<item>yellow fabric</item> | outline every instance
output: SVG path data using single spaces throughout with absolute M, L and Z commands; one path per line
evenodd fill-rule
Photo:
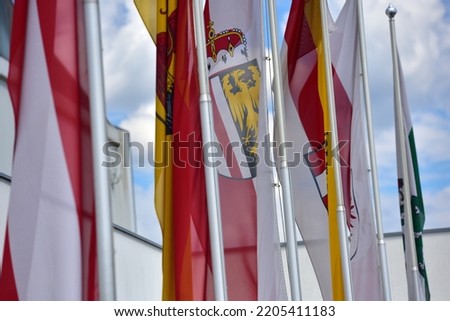
M 174 250 L 172 188 L 172 178 L 173 174 L 172 165 L 172 161 L 173 157 L 170 145 L 172 141 L 172 133 L 168 134 L 166 130 L 166 113 L 165 104 L 156 94 L 155 155 L 155 209 L 161 226 L 163 239 L 162 243 L 163 255 L 163 287 L 162 300 L 175 300 Z M 135 4 L 149 32 L 156 44 L 157 34 L 168 32 L 168 18 L 172 12 L 176 9 L 177 4 L 177 0 L 135 0 Z M 170 64 L 165 72 L 167 85 L 166 92 L 167 96 L 174 78 L 174 73 L 175 57 L 172 57 Z M 158 82 L 164 79 L 157 79 Z M 168 48 L 169 51 L 174 48 Z
M 324 121 L 324 127 L 327 157 L 327 180 L 328 198 L 329 230 L 330 254 L 331 273 L 333 296 L 334 300 L 345 300 L 342 274 L 341 257 L 339 243 L 339 235 L 337 217 L 336 183 L 334 178 L 334 174 L 335 169 L 333 165 L 332 152 L 333 147 L 331 144 L 331 128 L 329 118 L 329 107 L 327 93 L 327 84 L 325 68 L 325 55 L 323 45 L 321 14 L 320 1 L 316 0 L 308 0 L 305 5 L 305 17 L 307 18 L 314 41 L 316 45 L 318 64 L 318 83 L 319 95 L 323 111 Z
M 143 21 L 145 25 L 155 44 L 156 44 L 157 24 L 157 0 L 133 0 Z

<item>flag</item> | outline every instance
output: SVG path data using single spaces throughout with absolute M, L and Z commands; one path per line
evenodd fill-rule
M 331 146 L 328 118 L 328 113 L 322 31 L 319 1 L 306 0 L 293 2 L 287 24 L 282 51 L 285 91 L 287 140 L 293 142 L 294 149 L 289 150 L 291 159 L 295 159 L 295 153 L 300 153 L 301 158 L 291 170 L 297 222 L 315 270 L 324 299 L 343 300 L 344 296 L 336 207 L 336 188 L 331 157 L 336 151 L 341 172 L 347 228 L 350 232 L 350 255 L 353 280 L 354 298 L 358 300 L 381 299 L 381 288 L 378 269 L 375 232 L 368 183 L 368 172 L 359 93 L 359 48 L 356 21 L 356 0 L 347 0 L 335 24 L 329 14 L 331 57 L 336 110 L 338 142 L 337 146 Z
M 136 6 L 157 47 L 156 86 L 155 185 L 155 207 L 161 225 L 163 237 L 163 300 L 200 300 L 213 299 L 213 284 L 209 241 L 206 193 L 202 149 L 202 143 L 199 101 L 199 85 L 193 19 L 193 10 L 191 1 L 135 0 Z M 177 59 L 177 53 L 181 53 L 181 59 Z
M 94 300 L 98 298 L 93 178 L 91 147 L 90 118 L 82 9 L 80 1 L 36 1 L 16 0 L 14 9 L 8 85 L 15 113 L 16 134 L 13 164 L 11 191 L 4 254 L 0 278 L 0 300 Z
M 345 192 L 348 198 L 346 206 L 350 212 L 346 217 L 350 219 L 350 258 L 354 295 L 355 300 L 383 300 L 383 295 L 378 258 L 376 231 L 374 220 L 374 211 L 370 194 L 369 163 L 367 157 L 367 139 L 365 132 L 363 107 L 361 103 L 361 77 L 360 48 L 357 22 L 358 0 L 347 0 L 336 22 L 336 30 L 331 37 L 332 62 L 335 69 L 335 82 L 342 82 L 342 88 L 335 84 L 335 96 L 339 127 L 340 114 L 348 103 L 352 111 L 350 137 L 350 162 L 347 167 L 343 169 L 343 175 L 346 171 L 347 186 L 344 180 Z M 339 140 L 345 139 L 339 136 Z
M 176 300 L 175 287 L 174 240 L 173 227 L 173 154 L 172 146 L 173 134 L 173 110 L 175 67 L 175 47 L 177 16 L 177 0 L 140 0 L 136 0 L 135 4 L 140 12 L 144 22 L 156 43 L 157 52 L 156 75 L 156 110 L 155 141 L 154 155 L 155 159 L 155 209 L 162 229 L 163 267 L 163 291 L 162 296 L 163 300 Z M 149 10 L 155 14 L 147 15 Z M 156 23 L 150 19 L 156 19 Z
M 262 143 L 268 132 L 267 121 L 267 103 L 265 95 L 265 73 L 261 1 L 230 1 L 208 0 L 205 9 L 206 45 L 209 78 L 213 107 L 215 135 L 219 146 L 219 183 L 228 295 L 230 300 L 285 300 L 286 296 L 282 266 L 274 203 L 272 170 L 267 164 Z
M 412 124 L 407 97 L 404 78 L 400 61 L 398 57 L 399 65 L 399 73 L 402 107 L 401 105 L 404 127 L 403 129 L 405 137 L 407 165 L 407 173 L 409 174 L 410 196 L 405 197 L 403 189 L 404 185 L 404 181 L 399 144 L 398 132 L 400 129 L 396 127 L 397 161 L 398 184 L 402 231 L 405 236 L 404 203 L 404 199 L 409 197 L 411 202 L 413 231 L 414 230 L 415 249 L 418 262 L 419 274 L 419 290 L 420 300 L 430 300 L 430 294 L 426 269 L 423 250 L 423 234 L 425 219 L 425 213 L 420 180 L 418 162 L 413 129 Z M 406 260 L 406 270 L 410 271 L 409 264 L 410 260 Z M 406 248 L 405 249 L 405 256 L 411 255 Z M 408 285 L 409 292 L 413 287 Z M 403 237 L 403 241 L 406 239 Z
M 162 296 L 163 300 L 175 300 L 175 291 L 173 223 L 173 199 L 172 182 L 173 168 L 172 164 L 173 152 L 170 145 L 172 141 L 173 127 L 172 119 L 173 111 L 173 97 L 175 58 L 173 47 L 173 40 L 175 36 L 176 10 L 177 0 L 157 1 L 157 28 L 156 45 L 157 49 L 156 84 L 156 104 L 155 145 L 154 149 L 155 165 L 155 209 L 162 229 L 163 267 L 163 291 Z
M 151 37 L 155 44 L 157 43 L 157 33 L 162 31 L 158 31 L 157 24 L 157 19 L 158 8 L 161 8 L 163 2 L 160 0 L 134 0 L 137 9 Z M 161 30 L 161 28 L 158 29 Z
M 175 67 L 173 116 L 173 210 L 174 223 L 173 227 L 175 278 L 176 300 L 201 300 L 214 299 L 213 290 L 212 266 L 209 242 L 208 217 L 206 196 L 205 173 L 203 157 L 200 109 L 200 96 L 197 57 L 196 53 L 192 1 L 180 1 L 176 10 Z

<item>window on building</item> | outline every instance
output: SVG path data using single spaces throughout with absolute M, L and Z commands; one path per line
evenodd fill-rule
M 13 0 L 0 0 L 0 56 L 8 60 L 9 60 L 10 41 L 11 27 L 13 7 Z

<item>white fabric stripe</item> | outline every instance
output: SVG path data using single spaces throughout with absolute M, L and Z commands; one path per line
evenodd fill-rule
M 316 181 L 318 190 L 319 190 L 322 197 L 324 197 L 328 194 L 327 189 L 326 175 L 326 171 L 324 171 L 324 172 L 317 176 L 316 177 Z
M 221 157 L 216 157 L 216 160 L 220 162 L 218 168 L 218 173 L 227 177 L 231 177 L 230 169 L 227 164 L 224 153 L 223 152 Z M 219 141 L 215 132 L 214 131 L 214 136 L 215 142 L 219 142 Z
M 309 168 L 302 162 L 291 168 L 292 183 L 294 198 L 294 205 L 296 213 L 296 219 L 301 231 L 302 237 L 304 239 L 320 285 L 324 300 L 332 300 L 330 260 L 329 254 L 328 227 L 328 214 L 319 193 L 313 176 Z M 286 140 L 293 143 L 294 147 L 287 150 L 287 156 L 290 161 L 295 159 L 294 153 L 301 153 L 304 145 L 309 141 L 296 109 L 290 93 L 289 87 L 285 85 L 285 96 Z M 284 82 L 289 84 L 286 71 Z M 283 47 L 288 47 L 284 41 Z M 287 61 L 287 56 L 281 58 Z M 303 154 L 299 156 L 303 159 Z
M 404 78 L 400 59 L 398 59 L 400 72 L 399 72 L 401 95 L 402 107 L 402 111 L 404 122 L 404 132 L 406 140 L 406 150 L 408 167 L 408 171 L 410 179 L 410 191 L 412 195 L 417 196 L 418 194 L 416 183 L 416 179 L 414 171 L 414 166 L 412 160 L 412 154 L 411 147 L 409 143 L 409 139 L 411 134 L 412 128 L 412 122 L 410 113 L 408 100 Z M 402 178 L 402 172 L 400 169 L 398 172 L 398 176 Z M 396 150 L 399 152 L 399 149 Z
M 9 231 L 13 265 L 20 300 L 81 300 L 81 257 L 80 234 L 75 203 L 58 126 L 41 36 L 36 1 L 30 1 L 29 7 L 21 101 L 21 109 L 12 177 L 9 225 Z
M 353 228 L 351 229 L 350 256 L 352 257 L 351 266 L 355 300 L 382 300 L 383 298 L 378 266 L 378 252 L 377 254 L 373 209 L 370 194 L 369 183 L 369 171 L 367 155 L 366 138 L 364 127 L 360 93 L 360 60 L 357 27 L 357 14 L 356 1 L 348 0 L 336 22 L 337 31 L 330 36 L 332 48 L 332 60 L 338 75 L 351 102 L 353 109 L 351 129 L 351 143 L 352 195 L 353 214 L 359 218 L 352 220 Z

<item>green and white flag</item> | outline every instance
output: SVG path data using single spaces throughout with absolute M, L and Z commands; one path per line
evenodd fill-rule
M 430 300 L 430 295 L 426 270 L 423 251 L 423 241 L 422 237 L 425 220 L 425 214 L 420 181 L 418 163 L 413 130 L 406 92 L 404 84 L 404 79 L 400 60 L 398 57 L 399 65 L 399 74 L 401 94 L 403 122 L 406 148 L 407 168 L 409 179 L 410 190 L 411 196 L 406 198 L 411 200 L 412 217 L 412 221 L 414 232 L 415 246 L 415 250 L 417 254 L 417 263 L 419 270 L 419 288 L 420 300 Z M 403 188 L 404 182 L 400 152 L 398 133 L 399 129 L 396 127 L 397 159 L 398 185 L 399 191 L 400 203 L 401 221 L 403 233 L 403 240 L 405 241 L 405 224 L 404 216 L 405 214 Z M 410 254 L 404 245 L 405 250 L 406 266 L 407 271 L 411 271 L 408 265 L 410 261 L 408 257 Z M 413 288 L 408 284 L 409 292 Z

